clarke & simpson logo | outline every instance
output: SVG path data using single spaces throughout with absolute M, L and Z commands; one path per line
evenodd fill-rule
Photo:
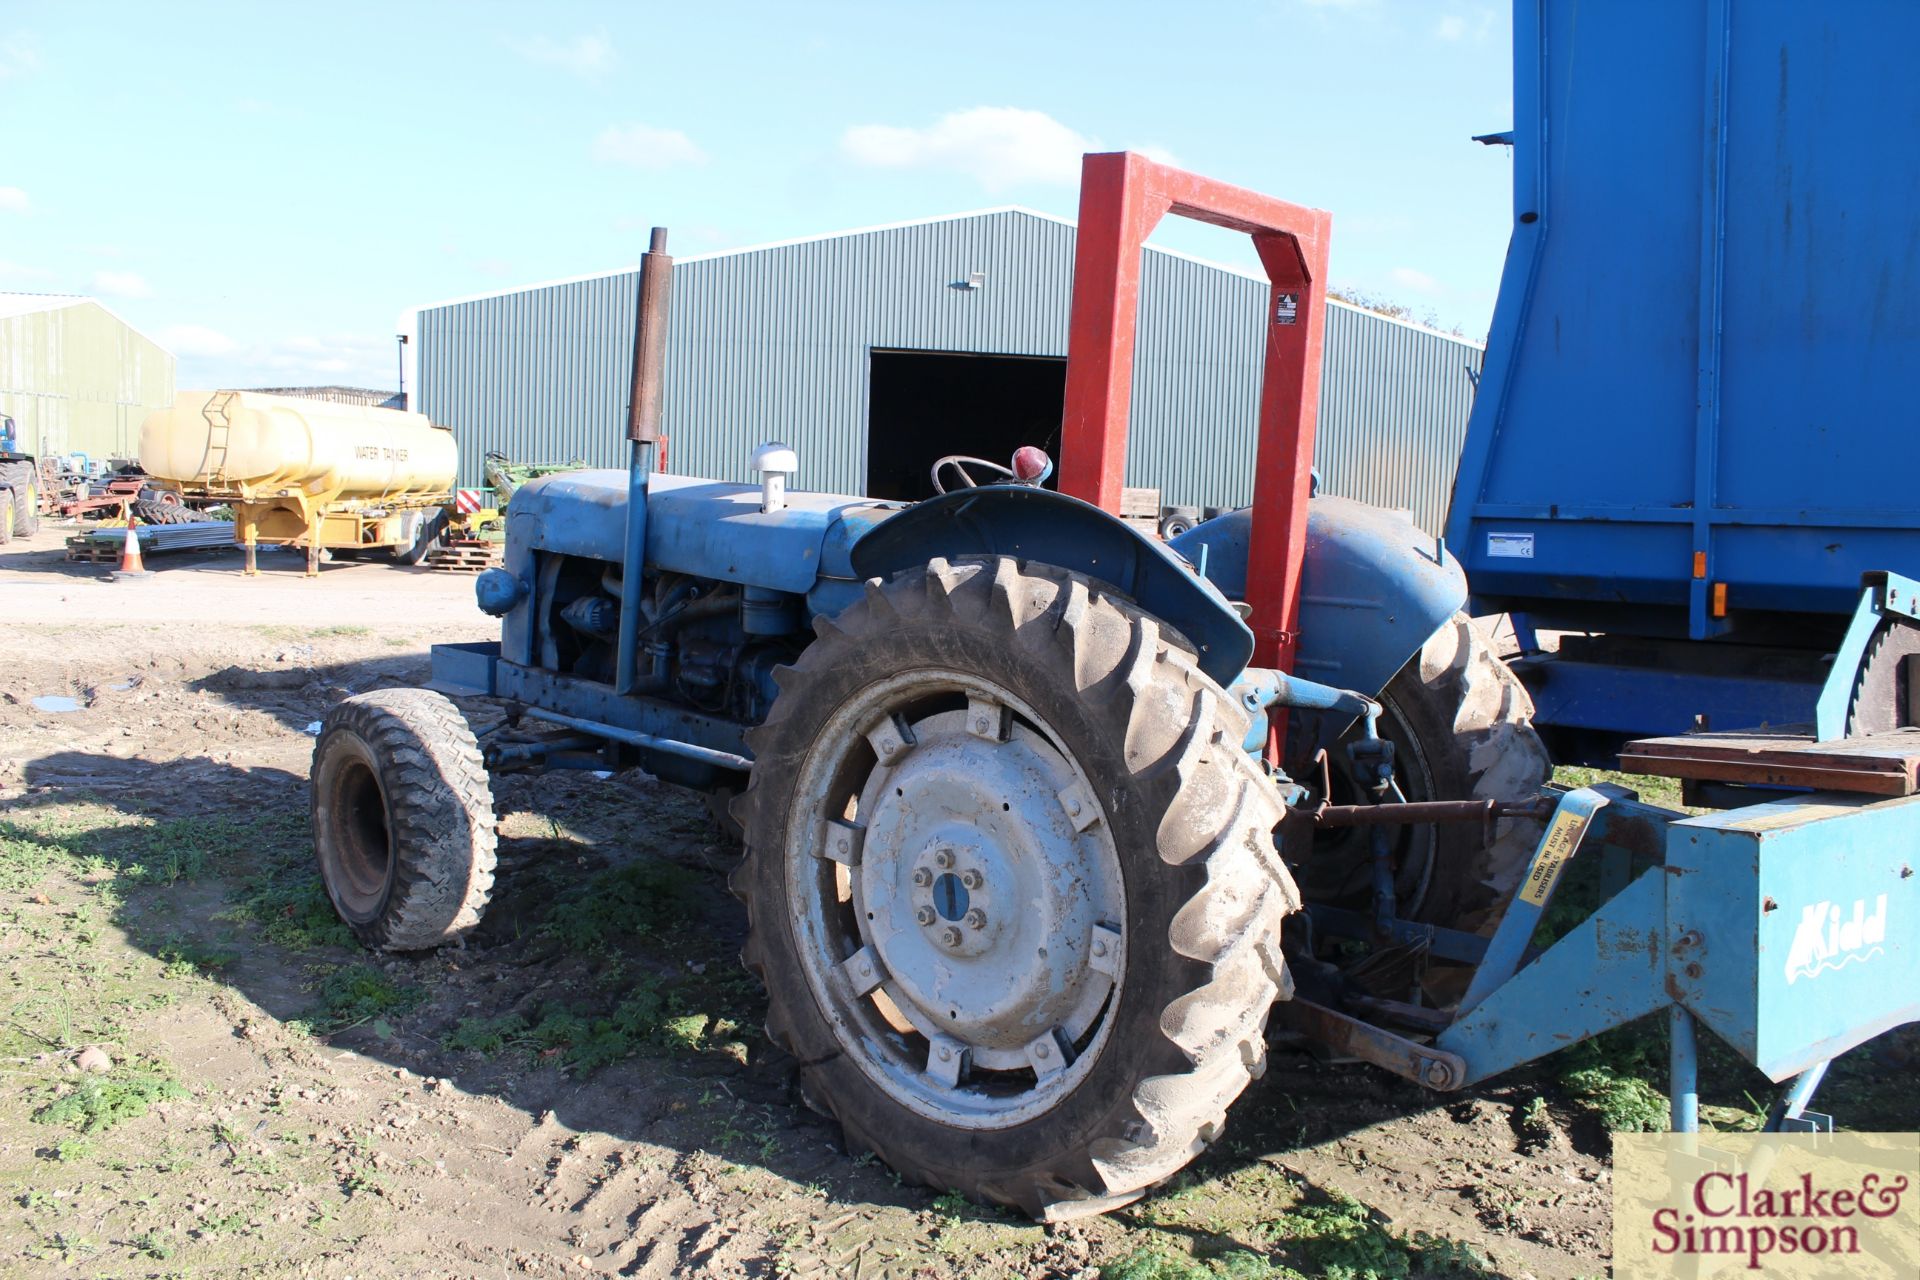
M 1855 1186 L 1835 1187 L 1820 1185 L 1810 1173 L 1801 1174 L 1798 1187 L 1752 1190 L 1749 1174 L 1713 1171 L 1694 1179 L 1688 1210 L 1662 1206 L 1652 1215 L 1653 1253 L 1659 1256 L 1740 1255 L 1749 1269 L 1760 1269 L 1761 1260 L 1776 1253 L 1845 1256 L 1862 1253 L 1860 1223 L 1896 1216 L 1911 1186 L 1905 1175 L 1888 1177 L 1872 1172 L 1861 1174 Z
M 1811 1134 L 1708 1133 L 1704 1134 L 1615 1134 L 1614 1273 L 1616 1280 L 1671 1276 L 1756 1275 L 1791 1280 L 1803 1277 L 1911 1277 L 1920 1273 L 1920 1134 Z
M 1811 978 L 1854 962 L 1862 962 L 1882 953 L 1886 932 L 1887 895 L 1878 895 L 1871 915 L 1863 898 L 1854 902 L 1849 916 L 1843 919 L 1841 907 L 1826 901 L 1804 907 L 1785 962 L 1785 981 L 1790 985 L 1800 978 Z

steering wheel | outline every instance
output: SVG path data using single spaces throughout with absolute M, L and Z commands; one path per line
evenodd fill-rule
M 1027 483 L 1009 468 L 988 460 L 968 455 L 947 455 L 938 459 L 931 468 L 931 479 L 936 492 L 942 496 L 949 492 L 941 480 L 942 469 L 950 467 L 956 472 L 964 488 L 980 487 L 981 483 L 967 469 L 968 465 L 976 466 L 992 473 L 1002 481 L 1009 481 L 1019 484 Z

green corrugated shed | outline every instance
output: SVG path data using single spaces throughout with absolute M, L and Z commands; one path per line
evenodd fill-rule
M 16 420 L 22 449 L 39 456 L 83 452 L 96 459 L 137 457 L 139 429 L 147 414 L 173 402 L 175 357 L 97 301 L 86 297 L 0 293 L 0 411 Z

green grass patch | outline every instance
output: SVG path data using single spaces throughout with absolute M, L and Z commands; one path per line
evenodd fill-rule
M 1099 1272 L 1102 1280 L 1269 1280 L 1275 1278 L 1295 1279 L 1297 1273 L 1288 1268 L 1277 1267 L 1262 1256 L 1245 1250 L 1236 1250 L 1204 1260 L 1176 1253 L 1159 1247 L 1145 1246 L 1102 1266 Z
M 276 848 L 288 839 L 295 821 L 285 814 L 245 823 L 224 818 L 192 817 L 158 820 L 92 802 L 37 809 L 16 809 L 8 820 L 0 822 L 0 890 L 31 890 L 54 868 L 88 880 L 107 874 L 133 884 L 169 886 L 202 878 L 235 864 L 260 848 Z
M 57 1092 L 33 1114 L 39 1123 L 69 1127 L 85 1134 L 101 1132 L 123 1122 L 145 1116 L 155 1103 L 186 1097 L 188 1091 L 158 1064 L 129 1064 L 104 1075 L 84 1077 L 64 1092 Z
M 301 627 L 275 624 L 255 625 L 251 630 L 270 639 L 285 641 L 299 641 L 309 639 L 337 637 L 345 638 L 367 636 L 373 633 L 372 628 L 362 625 L 333 625 L 317 627 Z
M 1595 1115 L 1610 1132 L 1658 1132 L 1668 1128 L 1669 1099 L 1647 1081 L 1666 1078 L 1667 1066 L 1667 1038 L 1662 1028 L 1645 1024 L 1617 1029 L 1567 1048 L 1549 1060 L 1558 1083 L 1571 1099 Z
M 154 954 L 163 964 L 162 976 L 171 980 L 181 980 L 195 976 L 216 974 L 232 966 L 238 960 L 238 952 L 231 948 L 203 944 L 195 940 L 175 936 L 155 946 Z
M 1681 781 L 1675 778 L 1634 774 L 1575 766 L 1557 766 L 1551 780 L 1561 786 L 1575 788 L 1607 783 L 1623 786 L 1636 792 L 1643 803 L 1683 812 L 1696 812 L 1683 807 Z
M 1452 1276 L 1481 1277 L 1493 1275 L 1488 1260 L 1467 1245 L 1417 1232 L 1409 1236 L 1391 1230 L 1378 1213 L 1356 1199 L 1335 1192 L 1324 1202 L 1305 1203 L 1264 1224 L 1264 1231 L 1295 1269 L 1331 1280 L 1405 1280 L 1417 1276 Z
M 254 924 L 263 938 L 289 950 L 306 951 L 357 946 L 351 930 L 338 916 L 317 873 L 308 866 L 282 868 L 242 888 L 232 907 L 219 918 Z
M 572 950 L 601 951 L 620 943 L 664 935 L 694 919 L 697 904 L 695 894 L 699 879 L 691 872 L 670 862 L 645 859 L 597 874 L 565 894 L 550 911 L 542 927 L 548 935 Z
M 317 1003 L 304 1019 L 314 1032 L 324 1033 L 342 1030 L 368 1022 L 400 1015 L 420 1003 L 425 994 L 420 988 L 398 985 L 379 969 L 366 963 L 338 967 L 326 974 L 315 987 Z
M 652 1050 L 701 1051 L 719 1047 L 745 1051 L 733 1039 L 741 1030 L 735 1022 L 689 1007 L 693 993 L 655 977 L 629 983 L 622 998 L 609 1010 L 598 1012 L 576 1006 L 548 1004 L 533 1021 L 514 1014 L 463 1019 L 441 1042 L 447 1049 L 493 1056 L 509 1051 L 529 1054 L 536 1062 L 556 1060 L 575 1071 L 588 1072 Z

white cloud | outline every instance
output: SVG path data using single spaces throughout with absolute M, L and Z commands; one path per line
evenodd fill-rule
M 49 270 L 21 263 L 9 261 L 0 261 L 0 280 L 13 281 L 47 282 L 55 279 L 55 273 Z
M 0 186 L 0 211 L 22 213 L 28 212 L 31 206 L 30 199 L 24 190 L 16 186 Z
M 1413 268 L 1403 266 L 1394 268 L 1389 273 L 1391 278 L 1396 284 L 1420 293 L 1433 294 L 1442 292 L 1442 286 L 1435 277 Z
M 1099 139 L 1084 135 L 1041 111 L 1012 107 L 978 107 L 949 113 L 925 128 L 870 124 L 851 127 L 841 136 L 840 149 L 847 158 L 862 165 L 883 168 L 944 168 L 970 175 L 991 192 L 1026 183 L 1077 185 L 1084 153 L 1106 149 Z M 1158 163 L 1179 166 L 1179 159 L 1165 146 L 1143 144 L 1131 148 Z
M 158 333 L 160 345 L 179 356 L 192 357 L 209 357 L 227 355 L 238 349 L 240 344 L 223 333 L 205 326 L 187 323 L 165 327 Z
M 592 154 L 596 161 L 645 169 L 663 169 L 679 165 L 705 164 L 706 155 L 683 131 L 635 123 L 623 126 L 610 126 L 599 134 L 593 145 Z
M 37 71 L 41 61 L 37 42 L 30 33 L 16 31 L 0 41 L 0 82 Z
M 1024 183 L 1074 184 L 1078 179 L 1082 154 L 1099 148 L 1097 142 L 1039 111 L 1010 107 L 978 107 L 950 113 L 925 129 L 872 124 L 850 127 L 841 138 L 841 152 L 858 164 L 887 168 L 934 167 L 962 171 L 993 191 Z
M 152 290 L 143 277 L 133 272 L 101 270 L 95 272 L 92 278 L 92 291 L 107 296 L 125 298 L 145 298 L 151 296 Z
M 187 322 L 161 330 L 157 339 L 180 359 L 176 382 L 183 386 L 274 386 L 349 385 L 379 388 L 391 386 L 395 378 L 395 348 L 391 337 L 350 334 L 303 335 L 243 342 L 216 328 Z
M 596 79 L 611 68 L 615 60 L 615 52 L 611 42 L 604 33 L 580 36 L 571 40 L 557 41 L 544 35 L 515 43 L 512 48 L 523 57 L 537 64 L 556 67 L 584 79 Z
M 1477 43 L 1485 41 L 1492 32 L 1496 19 L 1496 13 L 1490 9 L 1482 9 L 1470 17 L 1458 14 L 1447 14 L 1441 17 L 1435 26 L 1434 34 L 1437 39 L 1449 42 L 1459 42 L 1469 40 Z

